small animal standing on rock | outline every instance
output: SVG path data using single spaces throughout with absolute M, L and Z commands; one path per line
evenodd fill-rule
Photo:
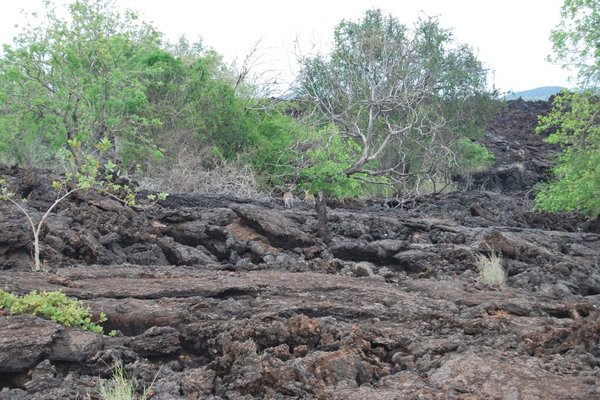
M 292 190 L 286 190 L 288 191 L 284 192 L 283 197 L 284 207 L 287 208 L 292 208 L 293 206 L 294 201 L 294 197 L 291 191 Z
M 304 197 L 304 201 L 307 205 L 311 207 L 315 206 L 315 198 L 313 194 L 308 191 L 309 190 L 304 189 L 304 193 L 305 193 Z

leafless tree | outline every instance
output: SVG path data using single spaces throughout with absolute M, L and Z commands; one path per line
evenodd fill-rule
M 439 28 L 435 19 L 419 21 L 414 30 L 410 30 L 392 17 L 384 17 L 380 11 L 368 11 L 362 21 L 356 22 L 343 21 L 336 30 L 334 50 L 328 55 L 318 54 L 301 58 L 300 92 L 314 107 L 322 122 L 336 125 L 338 135 L 359 149 L 343 173 L 368 181 L 384 176 L 391 184 L 417 187 L 422 179 L 438 182 L 443 181 L 451 165 L 456 162 L 456 144 L 460 136 L 444 107 L 453 101 L 480 92 L 485 84 L 485 71 L 467 46 L 448 47 L 453 44 L 450 32 Z
M 262 43 L 262 39 L 258 39 L 255 43 L 245 54 L 242 58 L 234 61 L 232 67 L 236 80 L 234 83 L 235 90 L 244 94 L 246 98 L 252 99 L 256 102 L 257 99 L 268 99 L 272 97 L 277 93 L 279 85 L 281 72 L 269 67 L 271 61 L 269 58 L 269 49 L 263 47 Z

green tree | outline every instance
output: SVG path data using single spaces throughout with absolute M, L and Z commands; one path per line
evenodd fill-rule
M 101 176 L 109 159 L 115 162 L 117 172 L 141 166 L 135 171 L 158 175 L 179 165 L 193 173 L 195 168 L 216 168 L 225 160 L 237 160 L 240 156 L 266 176 L 270 184 L 285 181 L 288 174 L 280 169 L 281 149 L 291 158 L 287 144 L 296 142 L 299 125 L 270 99 L 259 98 L 259 91 L 248 82 L 252 74 L 253 56 L 248 57 L 238 72 L 226 66 L 218 52 L 203 47 L 201 42 L 191 44 L 183 36 L 174 44 L 162 42 L 160 33 L 140 20 L 134 11 L 120 11 L 115 0 L 77 0 L 68 6 L 66 14 L 57 10 L 51 1 L 46 1 L 45 13 L 39 18 L 32 14 L 31 21 L 0 55 L 0 162 L 14 162 L 30 166 L 64 166 L 74 177 L 94 160 Z M 103 142 L 112 147 L 101 155 L 93 151 Z M 43 224 L 43 220 L 33 227 L 34 238 Z
M 160 36 L 150 25 L 139 22 L 136 14 L 130 11 L 119 12 L 110 0 L 81 0 L 68 5 L 69 16 L 63 19 L 48 0 L 45 15 L 24 28 L 11 45 L 5 45 L 0 61 L 0 138 L 2 143 L 12 144 L 7 158 L 4 147 L 5 160 L 11 156 L 19 163 L 34 164 L 50 160 L 59 148 L 67 148 L 73 154 L 75 163 L 81 165 L 84 161 L 81 150 L 92 149 L 102 138 L 107 137 L 115 144 L 117 152 L 133 142 L 136 146 L 153 147 L 147 136 L 149 128 L 159 123 L 145 114 L 148 101 L 141 76 L 147 54 L 159 48 Z
M 551 113 L 540 118 L 540 123 L 537 129 L 540 133 L 550 129 L 554 132 L 547 137 L 546 142 L 560 145 L 563 150 L 553 168 L 554 180 L 540 185 L 536 198 L 536 208 L 540 210 L 559 211 L 581 211 L 592 217 L 600 215 L 600 199 L 598 195 L 600 191 L 600 99 L 591 92 L 587 91 L 582 93 L 563 93 L 554 100 Z
M 250 105 L 259 100 L 246 98 L 235 90 L 241 84 L 231 70 L 225 66 L 220 55 L 213 50 L 202 48 L 201 44 L 190 44 L 185 38 L 181 38 L 176 45 L 166 44 L 165 49 L 152 52 L 143 60 L 144 70 L 142 81 L 146 89 L 145 93 L 148 100 L 148 119 L 152 116 L 162 121 L 151 130 L 154 142 L 164 149 L 166 154 L 165 164 L 176 162 L 178 157 L 185 153 L 190 155 L 209 154 L 217 161 L 223 158 L 231 159 L 257 144 L 257 133 L 264 118 L 261 108 L 256 110 Z M 205 162 L 210 165 L 210 159 Z
M 597 87 L 600 81 L 600 0 L 565 0 L 561 8 L 561 20 L 559 24 L 551 33 L 550 37 L 553 44 L 554 55 L 548 58 L 552 61 L 559 62 L 566 68 L 574 68 L 578 74 L 579 83 L 584 87 Z
M 551 34 L 554 50 L 554 60 L 562 62 L 565 67 L 577 69 L 579 82 L 583 90 L 576 93 L 563 92 L 555 99 L 550 113 L 540 118 L 538 129 L 540 133 L 550 129 L 552 133 L 546 140 L 551 143 L 559 144 L 563 149 L 553 170 L 555 179 L 540 186 L 536 199 L 536 208 L 553 211 L 570 210 L 581 210 L 591 217 L 600 215 L 600 142 L 600 101 L 599 97 L 600 69 L 600 0 L 565 0 L 561 10 L 562 21 Z
M 336 133 L 345 144 L 349 162 L 342 173 L 347 176 L 367 182 L 392 183 L 408 192 L 419 180 L 446 181 L 457 161 L 457 155 L 464 133 L 463 124 L 474 111 L 468 109 L 470 97 L 485 94 L 486 72 L 470 47 L 454 42 L 451 31 L 441 28 L 435 19 L 419 20 L 414 29 L 410 29 L 391 16 L 384 16 L 380 10 L 371 10 L 359 21 L 342 21 L 335 30 L 333 51 L 328 55 L 319 55 L 302 58 L 299 81 L 302 95 L 310 100 L 322 123 L 335 125 Z

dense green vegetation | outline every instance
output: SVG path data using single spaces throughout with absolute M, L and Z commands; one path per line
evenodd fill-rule
M 68 297 L 63 293 L 58 291 L 46 292 L 44 291 L 39 293 L 35 291 L 29 293 L 22 296 L 16 295 L 0 290 L 0 309 L 4 309 L 13 314 L 21 314 L 26 313 L 50 319 L 68 327 L 76 327 L 98 333 L 103 333 L 103 327 L 98 324 L 106 321 L 106 316 L 101 313 L 97 322 L 92 322 L 92 316 L 88 308 L 84 307 L 80 301 Z
M 143 77 L 150 69 L 145 65 L 149 55 L 158 50 L 161 36 L 151 27 L 138 22 L 133 13 L 120 14 L 99 2 L 74 2 L 70 7 L 70 20 L 61 19 L 51 5 L 47 4 L 47 22 L 28 26 L 16 37 L 13 46 L 5 46 L 0 65 L 2 96 L 1 103 L 0 136 L 5 146 L 11 145 L 7 159 L 30 165 L 42 164 L 53 159 L 62 149 L 73 153 L 75 163 L 82 164 L 82 151 L 92 149 L 104 136 L 121 143 L 123 148 L 155 147 L 151 145 L 150 131 L 160 123 L 150 116 Z
M 577 69 L 579 82 L 583 90 L 577 93 L 564 92 L 555 99 L 551 114 L 540 118 L 539 133 L 551 128 L 554 132 L 547 138 L 547 142 L 559 144 L 563 147 L 564 151 L 560 156 L 554 169 L 555 180 L 542 185 L 536 199 L 536 208 L 550 211 L 579 210 L 592 217 L 600 215 L 600 100 L 599 96 L 600 78 L 600 6 L 599 0 L 565 0 L 561 10 L 562 20 L 551 36 L 553 42 L 556 61 Z
M 496 104 L 485 90 L 486 72 L 469 47 L 455 42 L 450 31 L 440 27 L 435 19 L 422 20 L 412 29 L 376 10 L 368 11 L 360 21 L 342 21 L 335 31 L 335 46 L 332 54 L 304 57 L 296 91 L 284 101 L 255 95 L 261 91 L 246 81 L 250 71 L 227 67 L 217 52 L 182 38 L 175 44 L 166 42 L 154 27 L 139 20 L 136 12 L 120 10 L 111 0 L 80 0 L 70 4 L 66 18 L 47 3 L 46 15 L 32 19 L 11 44 L 4 47 L 0 60 L 0 161 L 29 166 L 46 166 L 74 172 L 86 165 L 92 155 L 104 166 L 109 159 L 116 172 L 154 178 L 162 171 L 185 169 L 184 177 L 194 176 L 194 170 L 217 171 L 231 165 L 250 166 L 263 190 L 285 185 L 319 191 L 341 198 L 376 193 L 403 191 L 412 195 L 421 182 L 446 183 L 453 174 L 464 174 L 487 166 L 492 158 L 476 141 Z M 102 155 L 97 151 L 99 142 L 112 144 Z M 375 89 L 394 93 L 390 98 L 380 98 Z
M 589 92 L 579 93 L 571 93 L 565 92 L 554 101 L 552 112 L 548 115 L 541 118 L 538 131 L 542 132 L 551 128 L 556 129 L 545 141 L 560 145 L 565 149 L 560 155 L 553 170 L 556 180 L 542 185 L 536 199 L 536 207 L 551 211 L 572 211 L 577 210 L 582 211 L 591 216 L 600 215 L 600 144 L 600 99 L 596 96 Z

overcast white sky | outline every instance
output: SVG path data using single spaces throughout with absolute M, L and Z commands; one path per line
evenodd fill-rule
M 470 44 L 488 68 L 495 70 L 492 76 L 496 87 L 504 91 L 518 91 L 543 86 L 572 86 L 568 81 L 569 74 L 558 66 L 547 63 L 546 56 L 551 53 L 550 31 L 559 22 L 562 0 L 350 0 L 343 1 L 317 0 L 286 1 L 282 0 L 221 0 L 203 1 L 181 0 L 118 0 L 117 3 L 139 12 L 144 20 L 150 21 L 172 41 L 184 34 L 191 42 L 201 38 L 205 46 L 213 47 L 229 61 L 243 57 L 259 39 L 264 62 L 272 69 L 282 71 L 283 77 L 291 76 L 295 62 L 295 39 L 299 37 L 301 51 L 309 51 L 313 42 L 322 47 L 330 43 L 335 25 L 343 19 L 358 20 L 367 9 L 378 8 L 397 17 L 403 23 L 411 25 L 421 16 L 438 16 L 443 27 L 452 29 L 457 41 Z M 41 0 L 0 1 L 0 43 L 9 43 L 17 31 L 14 25 L 24 22 L 19 10 L 41 9 Z

